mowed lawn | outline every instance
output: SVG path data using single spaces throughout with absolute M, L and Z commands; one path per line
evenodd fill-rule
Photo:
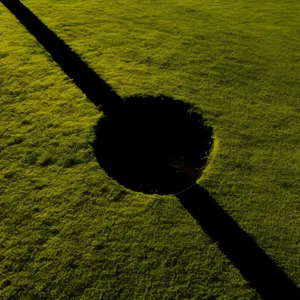
M 261 299 L 257 293 L 180 203 L 176 196 L 145 195 L 128 190 L 107 176 L 93 155 L 94 127 L 102 114 L 71 81 L 37 41 L 4 6 L 0 3 L 0 299 L 51 299 L 55 300 L 70 299 Z M 296 284 L 300 286 L 300 64 L 300 2 L 296 0 L 247 0 L 165 0 L 109 0 L 23 0 L 24 4 L 73 49 L 122 97 L 137 95 L 165 95 L 191 103 L 202 109 L 204 117 L 214 130 L 214 150 L 207 167 L 198 182 L 257 243 Z

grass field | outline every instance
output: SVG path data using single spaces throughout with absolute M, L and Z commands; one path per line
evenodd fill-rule
M 247 281 L 212 239 L 174 196 L 147 195 L 128 190 L 110 178 L 100 167 L 94 155 L 92 144 L 95 138 L 94 128 L 102 114 L 52 59 L 47 52 L 4 5 L 0 4 L 0 258 L 0 299 L 56 299 L 225 299 L 261 299 L 261 295 Z M 23 0 L 24 4 L 75 51 L 123 98 L 139 94 L 156 96 L 161 94 L 193 104 L 202 110 L 204 118 L 214 129 L 214 147 L 207 166 L 198 182 L 213 198 L 295 283 L 300 288 L 300 148 L 300 51 L 299 1 L 259 0 L 186 0 L 147 1 L 135 0 L 88 1 L 78 0 Z

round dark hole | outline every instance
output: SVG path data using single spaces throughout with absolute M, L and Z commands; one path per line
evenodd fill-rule
M 106 171 L 108 175 L 129 189 L 150 194 L 172 194 L 177 193 L 195 183 L 206 163 L 206 159 L 212 145 L 212 129 L 204 124 L 201 113 L 186 103 L 161 96 L 159 97 L 135 97 L 126 99 L 122 110 L 99 120 L 96 129 L 96 139 L 94 145 L 95 154 L 101 167 Z

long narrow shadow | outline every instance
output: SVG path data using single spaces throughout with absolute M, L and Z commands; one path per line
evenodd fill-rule
M 241 229 L 238 225 L 214 200 L 206 191 L 195 185 L 194 187 L 178 195 L 178 197 L 182 204 L 197 221 L 212 239 L 219 244 L 220 248 L 223 252 L 241 272 L 241 273 L 258 292 L 264 299 L 300 299 L 299 290 L 295 285 L 287 276 L 267 255 L 246 232 Z M 48 28 L 27 8 L 20 1 L 6 0 L 1 1 L 17 18 L 38 41 L 40 42 L 62 69 L 87 96 L 96 106 L 101 105 L 103 110 L 110 120 L 104 122 L 110 130 L 118 129 L 117 124 L 110 126 L 111 120 L 118 120 L 118 116 L 125 112 L 135 112 L 138 107 L 130 108 L 131 103 L 135 103 L 135 98 L 128 102 L 126 108 L 123 99 L 117 95 L 108 84 L 103 81 L 77 54 Z M 140 130 L 137 130 L 137 136 L 131 136 L 132 142 L 140 140 L 139 134 Z M 190 183 L 190 178 L 184 177 L 187 179 L 180 180 L 184 183 Z M 167 128 L 160 128 L 157 134 L 162 134 Z M 160 181 L 155 185 L 164 192 L 166 191 L 160 187 Z M 177 166 L 182 162 L 175 160 Z M 154 140 L 163 140 L 158 136 Z M 101 149 L 107 154 L 109 150 Z M 113 171 L 114 173 L 114 166 L 110 166 Z M 174 187 L 168 188 L 168 192 Z M 131 124 L 138 125 L 132 121 Z M 191 171 L 187 170 L 190 176 Z M 138 114 L 133 115 L 138 118 Z M 164 161 L 169 161 L 167 157 Z M 127 122 L 127 118 L 123 119 Z M 126 167 L 130 168 L 130 164 Z
M 217 242 L 222 251 L 240 271 L 244 277 L 257 291 L 263 299 L 290 299 L 300 299 L 300 291 L 294 283 L 287 276 L 270 258 L 257 244 L 251 236 L 241 229 L 238 225 L 208 193 L 196 184 L 194 187 L 179 195 L 180 202 L 191 215 L 196 219 L 198 223 L 212 239 L 213 241 Z
M 19 1 L 15 0 L 2 0 L 3 5 L 11 12 L 48 52 L 52 57 L 53 59 L 62 69 L 97 107 L 100 106 L 106 114 L 108 114 L 113 111 L 121 109 L 123 102 L 122 98 L 118 96 L 108 84 L 98 76 L 98 74 L 89 67 L 69 46 L 35 16 L 30 10 Z

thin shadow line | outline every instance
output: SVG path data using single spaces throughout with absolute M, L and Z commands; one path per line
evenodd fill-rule
M 272 300 L 276 299 L 299 300 L 300 298 L 299 290 L 293 282 L 287 276 L 267 255 L 246 232 L 241 229 L 238 225 L 216 202 L 205 190 L 204 190 L 197 185 L 177 196 L 184 207 L 197 221 L 211 238 L 218 243 L 220 248 L 223 252 L 240 271 L 241 273 L 257 291 L 263 299 L 268 299 Z M 113 91 L 111 87 L 96 74 L 81 58 L 52 31 L 47 27 L 26 7 L 19 1 L 1 0 L 5 7 L 10 10 L 35 38 L 40 42 L 62 69 L 87 96 L 96 106 L 101 105 L 105 113 L 107 114 L 122 110 L 123 100 Z
M 257 244 L 251 236 L 241 229 L 238 225 L 208 193 L 198 185 L 197 185 L 177 196 L 184 207 L 195 219 L 204 230 L 218 245 L 222 251 L 240 271 L 246 280 L 250 283 L 252 287 L 256 289 L 263 299 L 275 300 L 274 299 L 300 300 L 300 291 L 290 278 L 285 274 Z
M 100 78 L 98 74 L 89 67 L 71 48 L 43 23 L 25 6 L 19 0 L 2 0 L 3 5 L 11 12 L 48 52 L 52 57 L 53 59 L 61 68 L 87 96 L 97 107 L 100 106 L 103 111 L 107 114 L 113 111 L 120 110 L 122 106 L 123 102 L 122 98 L 115 93 L 111 87 L 106 82 Z

